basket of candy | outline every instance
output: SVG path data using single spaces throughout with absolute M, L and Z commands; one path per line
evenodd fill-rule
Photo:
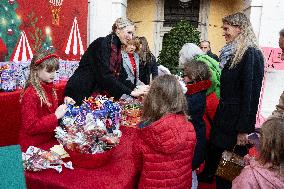
M 81 106 L 68 105 L 68 111 L 63 118 L 60 127 L 57 127 L 55 131 L 57 140 L 61 143 L 69 154 L 72 161 L 75 167 L 94 168 L 102 166 L 109 161 L 112 156 L 114 147 L 119 144 L 119 140 L 121 136 L 121 133 L 119 129 L 119 122 L 121 115 L 120 116 L 121 111 L 118 103 L 114 102 L 112 98 L 107 98 L 104 96 L 99 95 L 95 97 L 90 97 L 84 100 Z

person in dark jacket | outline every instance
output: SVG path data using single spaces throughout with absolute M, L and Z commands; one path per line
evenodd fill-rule
M 209 56 L 214 59 L 218 62 L 219 62 L 219 59 L 217 55 L 213 53 L 212 54 L 211 47 L 210 41 L 203 40 L 205 41 L 201 41 L 199 47 L 200 45 L 200 49 Z
M 187 100 L 188 108 L 188 114 L 193 125 L 196 133 L 197 142 L 196 145 L 192 165 L 193 174 L 196 174 L 196 171 L 205 160 L 206 146 L 206 129 L 205 122 L 203 118 L 205 113 L 206 103 L 206 95 L 207 89 L 209 89 L 211 85 L 210 76 L 211 78 L 211 73 L 209 67 L 204 62 L 200 61 L 193 60 L 184 63 L 184 81 L 186 84 L 187 91 L 185 95 Z M 193 188 L 197 188 L 198 182 L 193 179 Z M 195 178 L 197 177 L 192 177 Z
M 261 51 L 259 47 L 249 19 L 242 13 L 236 13 L 222 18 L 224 35 L 226 42 L 226 46 L 223 47 L 220 58 L 223 68 L 221 75 L 220 99 L 213 123 L 210 139 L 212 144 L 212 151 L 210 155 L 212 158 L 212 170 L 215 172 L 223 151 L 226 150 L 232 151 L 235 146 L 235 153 L 241 156 L 247 155 L 247 149 L 245 145 L 248 144 L 247 134 L 255 131 L 256 116 L 264 72 L 264 59 Z M 232 187 L 232 183 L 217 176 L 216 179 L 216 185 L 217 189 L 224 188 L 224 189 Z
M 151 52 L 147 41 L 145 37 L 139 37 L 140 45 L 140 50 L 139 54 L 140 58 L 139 71 L 139 77 L 142 82 L 147 85 L 150 83 L 151 78 L 151 76 L 153 80 L 157 75 L 158 77 L 158 67 L 156 62 L 156 58 L 154 56 Z
M 137 183 L 139 189 L 142 188 L 152 188 L 167 189 L 171 188 L 180 189 L 186 189 L 191 188 L 192 176 L 192 160 L 196 141 L 196 137 L 193 126 L 188 120 L 186 113 L 187 109 L 186 100 L 181 87 L 175 76 L 171 75 L 163 75 L 154 79 L 151 85 L 149 92 L 145 97 L 142 118 L 142 122 L 137 130 L 137 136 L 133 147 L 133 151 L 137 173 L 139 180 Z
M 126 43 L 133 38 L 135 28 L 133 22 L 126 18 L 118 18 L 112 26 L 112 33 L 105 37 L 101 37 L 92 42 L 80 60 L 79 66 L 77 69 L 68 81 L 65 90 L 66 101 L 70 101 L 75 100 L 76 104 L 81 104 L 83 99 L 90 96 L 94 93 L 107 94 L 112 97 L 119 98 L 124 94 L 134 96 L 138 96 L 147 92 L 149 86 L 144 86 L 137 89 L 133 83 L 129 80 L 127 80 L 127 74 L 122 65 L 121 45 Z

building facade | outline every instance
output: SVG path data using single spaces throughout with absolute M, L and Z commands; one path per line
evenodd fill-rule
M 169 31 L 176 22 L 181 19 L 191 20 L 201 33 L 201 40 L 209 40 L 211 43 L 213 53 L 219 54 L 219 50 L 224 46 L 225 42 L 222 32 L 222 18 L 227 15 L 240 11 L 244 11 L 250 19 L 254 28 L 256 34 L 262 47 L 278 47 L 278 32 L 283 27 L 280 23 L 284 23 L 284 12 L 280 10 L 284 8 L 284 1 L 278 0 L 273 1 L 267 0 L 192 0 L 89 0 L 89 17 L 88 21 L 89 31 L 88 39 L 89 43 L 98 37 L 103 36 L 111 32 L 111 27 L 115 19 L 122 16 L 127 16 L 136 23 L 138 36 L 145 36 L 148 40 L 150 48 L 155 56 L 158 56 L 162 46 L 162 40 L 165 33 Z

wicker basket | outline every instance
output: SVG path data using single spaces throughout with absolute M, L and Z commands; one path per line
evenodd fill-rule
M 243 157 L 242 157 L 238 155 L 233 152 L 228 151 L 224 151 L 223 153 L 216 172 L 216 176 L 218 176 L 224 179 L 229 181 L 233 181 L 241 172 L 244 167 L 244 162 Z

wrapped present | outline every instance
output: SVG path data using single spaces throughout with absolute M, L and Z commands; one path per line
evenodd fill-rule
M 25 153 L 23 151 L 22 156 L 24 168 L 24 169 L 28 171 L 33 171 L 35 172 L 40 171 L 46 169 L 54 169 L 60 173 L 62 170 L 62 165 L 67 168 L 69 169 L 73 169 L 72 162 L 68 161 L 70 162 L 65 163 L 58 154 L 52 151 L 45 151 L 39 148 L 32 146 L 30 146 Z
M 60 63 L 59 66 L 59 70 L 57 70 L 58 79 L 64 81 L 68 80 L 68 76 L 66 74 L 66 62 L 65 60 L 61 60 L 60 58 L 59 63 Z
M 0 89 L 1 89 L 6 92 L 13 91 L 17 89 L 22 89 L 24 88 L 29 75 L 29 67 L 31 62 L 30 61 L 12 62 L 0 62 Z M 55 77 L 53 82 L 55 83 L 59 83 L 61 81 L 67 81 L 73 74 L 79 65 L 79 61 L 73 61 L 61 60 L 60 58 L 59 63 L 59 70 L 56 71 Z M 3 74 L 3 83 L 2 80 L 2 72 Z
M 20 64 L 15 68 L 16 72 L 15 73 L 17 89 L 22 89 L 24 88 L 29 75 L 29 69 L 30 61 L 25 61 L 27 62 L 21 62 L 21 64 Z
M 79 65 L 79 61 L 66 61 L 65 66 L 65 73 L 67 78 L 70 78 L 78 67 Z
M 15 72 L 16 70 L 14 69 L 12 64 L 6 64 L 8 65 L 3 65 L 1 75 L 1 89 L 4 91 L 12 91 L 16 90 L 16 81 Z
M 69 154 L 71 159 L 74 163 L 75 166 L 87 168 L 91 168 L 101 166 L 105 163 L 107 163 L 107 159 L 111 158 L 112 152 L 106 153 L 108 151 L 112 150 L 119 142 L 121 135 L 119 128 L 121 113 L 120 107 L 118 103 L 114 102 L 112 98 L 106 98 L 105 96 L 97 95 L 99 96 L 89 98 L 84 100 L 81 106 L 68 105 L 68 110 L 63 118 L 60 126 L 55 129 L 56 134 L 55 136 L 64 147 Z M 97 163 L 94 162 L 95 159 Z

